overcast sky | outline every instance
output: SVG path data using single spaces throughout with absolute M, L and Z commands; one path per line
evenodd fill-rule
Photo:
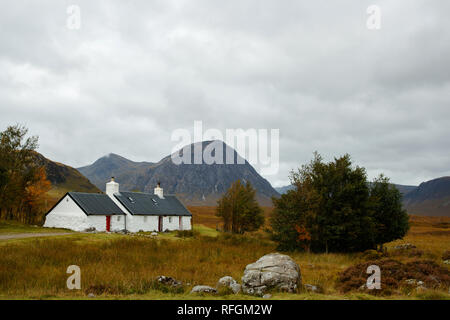
M 263 0 L 103 1 L 12 1 L 0 0 L 0 131 L 11 124 L 22 123 L 40 138 L 40 152 L 50 159 L 76 167 L 86 165 L 111 152 L 116 153 L 136 161 L 157 161 L 169 154 L 176 143 L 170 140 L 173 130 L 181 128 L 192 130 L 195 120 L 202 120 L 204 128 L 231 129 L 235 128 L 280 129 L 280 169 L 277 175 L 265 176 L 274 186 L 287 185 L 289 170 L 309 161 L 315 149 L 328 160 L 348 152 L 357 164 L 366 167 L 371 178 L 383 172 L 396 183 L 411 184 L 450 174 L 450 4 L 449 0 L 379 1 L 267 1 Z M 380 30 L 369 30 L 366 25 L 367 6 L 377 4 L 382 10 Z M 73 31 L 67 27 L 67 7 L 74 4 L 81 8 L 81 28 Z

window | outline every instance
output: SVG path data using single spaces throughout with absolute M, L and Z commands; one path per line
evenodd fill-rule
M 147 222 L 147 216 L 144 216 L 144 222 Z
M 172 223 L 172 217 L 169 217 L 169 223 Z
M 119 215 L 117 218 L 117 221 L 120 221 L 121 219 L 121 217 Z

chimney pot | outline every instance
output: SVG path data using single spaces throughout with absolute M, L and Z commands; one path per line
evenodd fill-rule
M 163 193 L 163 188 L 160 187 L 160 183 L 158 180 L 157 186 L 158 187 L 154 188 L 154 194 L 159 196 L 159 198 L 164 198 Z
M 110 182 L 106 183 L 106 194 L 113 198 L 114 194 L 119 193 L 119 183 L 115 182 L 115 181 L 114 177 L 112 177 Z

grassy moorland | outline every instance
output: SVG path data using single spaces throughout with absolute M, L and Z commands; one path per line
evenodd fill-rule
M 157 239 L 144 236 L 131 236 L 115 234 L 84 234 L 76 233 L 55 238 L 0 240 L 0 298 L 55 299 L 86 299 L 88 293 L 93 293 L 100 299 L 252 299 L 248 296 L 223 294 L 216 296 L 197 296 L 189 294 L 190 288 L 198 284 L 214 285 L 220 277 L 227 275 L 240 279 L 247 264 L 253 262 L 263 255 L 275 251 L 276 246 L 263 231 L 243 236 L 232 236 L 216 231 L 217 219 L 213 216 L 214 208 L 190 208 L 194 216 L 194 234 L 183 237 L 175 232 L 160 235 Z M 323 294 L 313 294 L 302 290 L 297 294 L 273 293 L 273 299 L 450 299 L 448 286 L 432 289 L 420 290 L 404 287 L 381 294 L 373 294 L 356 290 L 345 290 L 339 279 L 339 274 L 351 266 L 380 258 L 370 253 L 334 254 L 288 253 L 300 265 L 303 283 L 322 286 Z M 443 264 L 442 256 L 450 247 L 450 218 L 434 218 L 412 217 L 412 227 L 405 239 L 388 244 L 388 258 L 404 263 L 427 260 L 433 261 L 448 274 L 448 265 Z M 70 291 L 66 288 L 67 266 L 75 264 L 81 267 L 82 289 Z M 186 286 L 182 289 L 173 289 L 159 286 L 154 280 L 157 275 L 167 275 L 183 281 Z M 406 252 L 394 250 L 393 246 L 407 242 L 416 245 L 417 249 Z

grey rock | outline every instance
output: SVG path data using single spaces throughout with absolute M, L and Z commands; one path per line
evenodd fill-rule
M 402 250 L 415 249 L 416 247 L 416 246 L 410 243 L 405 243 L 407 244 L 403 244 L 395 246 L 394 249 L 398 250 Z
M 216 294 L 217 292 L 217 290 L 216 289 L 209 286 L 203 285 L 198 285 L 194 287 L 193 287 L 191 291 L 191 293 L 207 293 Z
M 152 231 L 151 236 L 154 237 L 158 236 L 158 233 L 157 232 L 153 232 Z
M 450 265 L 450 260 L 444 260 L 443 263 L 449 265 Z
M 270 294 L 267 294 L 263 295 L 264 300 L 265 299 L 269 299 L 272 298 L 272 295 Z
M 89 293 L 88 296 L 90 298 L 94 298 L 95 296 L 95 294 L 91 293 Z
M 307 291 L 315 293 L 323 293 L 323 291 L 322 287 L 314 285 L 309 284 L 305 284 L 304 286 Z
M 159 276 L 155 279 L 160 283 L 168 286 L 177 287 L 178 287 L 182 286 L 182 282 L 175 279 L 171 277 L 163 276 Z
M 234 294 L 237 294 L 241 292 L 241 285 L 237 283 L 233 284 L 231 284 L 230 287 Z
M 218 281 L 216 286 L 217 288 L 226 287 L 230 288 L 232 284 L 236 284 L 237 282 L 230 276 L 225 276 L 221 278 Z
M 272 253 L 264 256 L 255 262 L 246 266 L 242 280 L 242 289 L 245 294 L 263 296 L 267 290 L 274 290 L 295 293 L 301 284 L 301 279 L 300 268 L 294 260 L 288 256 L 277 253 Z
M 241 290 L 241 286 L 235 279 L 230 276 L 225 276 L 221 278 L 220 278 L 217 283 L 216 288 L 219 289 L 223 287 L 225 287 L 229 288 L 236 294 L 240 292 Z

